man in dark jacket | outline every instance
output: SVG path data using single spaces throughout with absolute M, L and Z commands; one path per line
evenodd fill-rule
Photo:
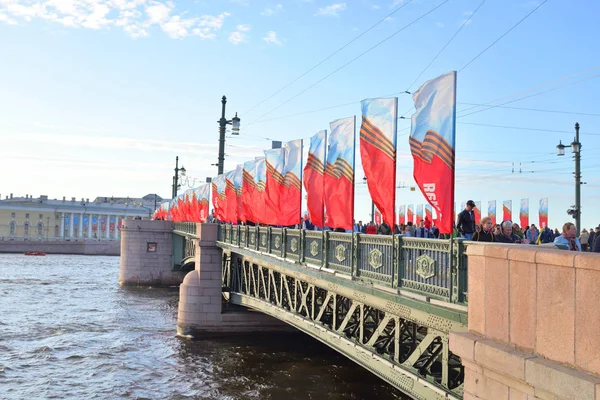
M 473 234 L 475 231 L 475 218 L 474 213 L 475 203 L 472 199 L 466 202 L 466 208 L 458 214 L 456 226 L 459 234 L 460 234 L 469 240 L 471 239 Z
M 589 251 L 593 251 L 596 236 L 596 233 L 594 229 L 590 229 L 589 233 L 588 246 Z
M 600 224 L 597 228 L 596 226 L 595 238 L 592 250 L 592 252 L 599 253 L 600 253 L 600 239 L 599 235 L 600 229 Z

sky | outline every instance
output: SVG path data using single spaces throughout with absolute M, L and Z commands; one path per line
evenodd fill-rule
M 458 70 L 456 145 L 456 203 L 480 199 L 485 216 L 488 200 L 496 200 L 500 220 L 502 200 L 513 200 L 513 218 L 517 221 L 520 198 L 530 198 L 530 222 L 536 222 L 539 199 L 549 197 L 549 224 L 555 228 L 572 219 L 565 212 L 574 202 L 574 164 L 570 151 L 562 158 L 556 156 L 556 144 L 572 142 L 575 121 L 581 124 L 582 163 L 582 221 L 585 228 L 600 225 L 600 100 L 600 24 L 600 3 L 590 0 L 359 0 L 349 1 L 301 0 L 281 1 L 244 0 L 182 1 L 126 0 L 0 0 L 0 195 L 47 195 L 51 198 L 72 197 L 170 195 L 176 155 L 188 171 L 182 191 L 216 175 L 218 132 L 222 96 L 227 95 L 227 118 L 241 117 L 240 136 L 227 135 L 225 170 L 262 154 L 272 140 L 305 139 L 305 153 L 311 136 L 337 119 L 356 115 L 359 122 L 361 99 L 397 95 L 399 114 L 408 117 L 398 121 L 398 184 L 409 187 L 414 185 L 408 139 L 412 101 L 410 94 L 426 81 L 452 70 Z M 370 203 L 357 150 L 356 219 L 369 220 Z M 420 191 L 398 188 L 396 205 L 425 203 Z M 539 8 L 514 28 L 509 29 L 542 3 Z M 456 33 L 438 57 L 434 58 Z

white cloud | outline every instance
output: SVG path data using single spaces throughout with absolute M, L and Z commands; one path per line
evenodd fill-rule
M 337 3 L 325 7 L 319 8 L 315 14 L 315 15 L 320 16 L 339 16 L 341 11 L 342 13 L 346 8 L 346 3 Z
M 261 13 L 261 15 L 266 16 L 271 16 L 283 10 L 283 5 L 281 4 L 277 4 L 276 6 L 272 8 L 268 7 L 264 9 Z
M 275 45 L 282 46 L 283 44 L 283 42 L 277 38 L 277 35 L 275 31 L 269 31 L 265 37 L 263 39 L 265 42 L 275 44 Z
M 236 26 L 236 29 L 239 31 L 245 32 L 246 31 L 250 31 L 251 29 L 250 25 L 246 24 L 240 24 Z
M 214 38 L 223 25 L 225 17 L 230 15 L 226 12 L 216 15 L 191 16 L 185 11 L 178 12 L 175 5 L 171 0 L 0 0 L 3 6 L 0 10 L 0 23 L 16 25 L 20 19 L 28 22 L 34 19 L 40 19 L 63 25 L 67 27 L 92 29 L 96 30 L 113 27 L 121 28 L 130 36 L 134 38 L 149 36 L 151 28 L 156 25 L 167 35 L 172 38 L 181 38 L 193 35 L 198 36 L 203 39 L 210 39 Z
M 237 45 L 241 43 L 243 43 L 247 41 L 247 37 L 244 33 L 238 31 L 231 33 L 229 36 L 229 40 L 232 44 Z

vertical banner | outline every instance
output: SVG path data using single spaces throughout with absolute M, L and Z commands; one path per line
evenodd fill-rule
M 280 199 L 280 224 L 284 226 L 292 226 L 300 223 L 302 203 L 302 163 L 303 141 L 300 139 L 285 143 L 284 148 L 283 184 L 281 188 Z
M 381 211 L 376 207 L 378 206 L 374 206 L 374 221 L 377 226 L 381 225 L 383 216 L 382 215 Z
M 225 218 L 226 214 L 225 187 L 225 176 L 226 175 L 222 174 L 212 179 L 212 195 L 213 213 L 213 217 L 219 221 L 226 222 Z
M 542 198 L 541 200 L 540 198 L 539 209 L 539 228 L 542 229 L 548 226 L 548 198 Z
M 408 204 L 410 205 L 407 205 L 407 219 L 406 223 L 408 224 L 409 222 L 413 224 L 414 224 L 414 207 L 412 204 Z
M 244 223 L 247 222 L 243 213 L 242 195 L 243 177 L 243 165 L 239 164 L 236 168 L 234 176 L 234 184 L 236 196 L 236 202 L 237 220 Z
M 476 206 L 474 210 L 475 222 L 476 226 L 477 225 L 480 223 L 481 219 L 481 201 L 475 201 Z
M 194 196 L 198 205 L 198 218 L 199 222 L 204 223 L 208 222 L 209 211 L 209 207 L 210 191 L 211 185 L 207 183 L 200 186 L 194 192 Z
M 493 225 L 497 224 L 496 223 L 496 201 L 494 200 L 488 202 L 488 217 L 490 217 Z
M 304 174 L 303 179 L 304 187 L 306 191 L 307 205 L 310 221 L 316 226 L 320 228 L 324 228 L 324 174 L 326 155 L 327 131 L 323 130 L 311 137 L 307 162 L 304 168 Z
M 256 194 L 253 204 L 254 204 L 253 213 L 257 223 L 266 224 L 268 208 L 266 202 L 267 197 L 266 190 L 267 174 L 266 157 L 261 157 L 256 159 L 256 173 L 254 178 L 255 182 Z
M 399 208 L 399 213 L 398 211 L 399 217 L 399 221 L 397 222 L 401 225 L 407 224 L 406 223 L 406 205 L 401 205 Z
M 416 210 L 416 224 L 419 225 L 422 220 L 423 222 L 423 204 L 418 204 Z
M 281 224 L 281 208 L 280 199 L 283 188 L 283 170 L 285 159 L 285 148 L 280 148 L 278 149 L 270 149 L 264 151 L 266 160 L 267 175 L 266 186 L 266 208 L 265 223 L 276 226 Z
M 441 234 L 448 234 L 453 232 L 453 213 L 455 178 L 455 130 L 456 108 L 456 70 L 424 83 L 413 95 L 413 99 L 416 111 L 411 117 L 411 131 L 409 142 L 414 161 L 414 178 L 426 199 L 436 210 L 438 218 L 438 227 Z
M 187 189 L 184 193 L 183 202 L 184 211 L 183 209 L 184 218 L 184 221 L 193 222 L 197 221 L 196 220 L 194 215 L 193 204 L 193 189 Z
M 396 141 L 397 119 L 397 97 L 392 98 L 379 98 L 363 100 L 361 104 L 362 112 L 362 121 L 360 131 L 360 151 L 363 169 L 365 174 L 370 195 L 373 202 L 382 215 L 384 221 L 391 226 L 394 226 L 396 179 Z
M 353 230 L 354 200 L 354 168 L 355 146 L 355 117 L 342 118 L 330 123 L 329 147 L 325 172 L 325 180 L 324 201 L 327 212 L 326 225 L 332 228 L 341 228 L 347 230 Z
M 98 218 L 95 216 L 93 216 L 92 219 L 92 231 L 96 232 L 98 229 Z
M 110 217 L 109 226 L 109 230 L 113 232 L 114 232 L 115 228 L 115 217 Z
M 87 237 L 87 235 L 89 227 L 90 220 L 88 215 L 84 215 L 83 218 L 83 231 L 84 237 Z
M 237 224 L 238 220 L 237 209 L 237 193 L 235 187 L 234 181 L 235 175 L 236 170 L 232 170 L 225 173 L 225 204 L 226 206 L 225 221 L 233 224 Z
M 425 204 L 425 219 L 428 219 L 431 223 L 433 220 L 433 215 L 432 206 L 429 204 Z
M 254 201 L 258 195 L 256 191 L 256 184 L 255 179 L 258 160 L 246 161 L 243 166 L 242 200 L 242 211 L 246 221 L 257 222 L 257 214 L 254 208 Z
M 512 222 L 512 200 L 507 200 L 503 201 L 503 221 L 511 220 Z
M 521 228 L 524 228 L 529 225 L 529 199 L 527 198 L 523 198 L 525 199 L 521 199 L 520 206 L 520 220 Z

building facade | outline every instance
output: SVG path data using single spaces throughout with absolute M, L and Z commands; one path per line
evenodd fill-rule
M 44 196 L 37 198 L 28 195 L 14 198 L 10 195 L 5 199 L 0 201 L 0 240 L 119 240 L 120 220 L 125 219 L 149 219 L 154 210 L 151 206 L 146 206 L 142 199 L 127 198 L 127 202 L 120 202 L 112 201 L 107 198 L 97 198 L 93 203 L 85 199 L 78 201 L 74 198 L 58 200 L 51 200 Z

